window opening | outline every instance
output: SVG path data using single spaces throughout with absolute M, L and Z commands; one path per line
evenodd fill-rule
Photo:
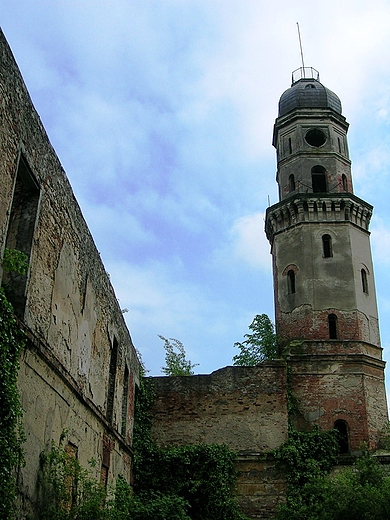
M 332 339 L 336 339 L 338 338 L 337 329 L 337 317 L 335 314 L 331 314 L 328 316 L 329 334 L 329 338 Z
M 316 166 L 311 169 L 312 180 L 312 188 L 314 193 L 325 193 L 327 192 L 325 168 L 321 166 Z
M 295 191 L 296 188 L 295 183 L 295 179 L 293 174 L 292 173 L 289 177 L 289 190 L 290 192 Z
M 342 181 L 343 189 L 344 191 L 348 191 L 347 186 L 347 178 L 345 174 L 343 174 L 342 177 Z
M 129 383 L 129 370 L 126 364 L 125 368 L 124 377 L 123 391 L 122 404 L 122 414 L 121 433 L 123 437 L 126 437 L 127 418 L 128 410 L 128 405 Z
M 365 269 L 363 268 L 362 267 L 361 271 L 362 289 L 364 293 L 368 294 L 368 286 L 367 273 Z
M 296 292 L 295 281 L 295 273 L 293 269 L 291 269 L 287 272 L 288 290 L 288 294 L 293 294 Z
M 339 153 L 342 153 L 341 140 L 338 136 L 338 147 Z
M 289 150 L 289 154 L 292 154 L 292 141 L 290 137 L 288 140 Z
M 107 400 L 106 417 L 111 424 L 113 421 L 113 412 L 114 404 L 115 388 L 117 367 L 118 345 L 117 340 L 114 335 L 113 345 L 112 346 L 110 358 L 109 374 L 108 389 Z
M 323 256 L 326 258 L 332 257 L 332 239 L 330 235 L 328 234 L 326 234 L 322 236 L 323 248 Z
M 321 130 L 317 128 L 315 128 L 310 130 L 306 133 L 305 138 L 306 141 L 310 146 L 317 147 L 317 148 L 323 145 L 326 141 L 326 137 L 325 133 Z
M 334 424 L 334 429 L 338 430 L 339 434 L 339 453 L 342 454 L 348 454 L 349 452 L 349 448 L 348 427 L 346 421 L 342 420 L 337 420 Z
M 6 248 L 22 251 L 30 259 L 39 200 L 39 187 L 26 162 L 22 156 L 20 156 L 12 202 L 8 230 L 6 240 Z M 2 284 L 7 287 L 7 295 L 9 300 L 13 306 L 17 316 L 23 318 L 24 314 L 26 299 L 27 273 L 23 275 L 14 273 L 3 273 L 3 277 Z

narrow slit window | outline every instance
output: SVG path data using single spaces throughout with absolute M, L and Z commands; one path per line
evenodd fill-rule
M 342 181 L 343 189 L 346 193 L 348 191 L 347 178 L 345 174 L 342 175 Z
M 330 314 L 328 317 L 329 334 L 329 338 L 332 339 L 336 339 L 338 338 L 337 327 L 337 316 L 334 314 Z
M 127 421 L 128 408 L 129 386 L 129 370 L 126 364 L 125 368 L 124 377 L 123 389 L 122 406 L 122 415 L 121 434 L 124 438 L 126 437 Z
M 323 250 L 323 255 L 325 258 L 329 258 L 333 256 L 332 251 L 332 239 L 330 235 L 328 234 L 326 234 L 322 236 Z
M 289 154 L 292 154 L 292 141 L 290 137 L 288 140 L 289 152 Z
M 367 273 L 365 269 L 363 268 L 362 267 L 361 271 L 362 289 L 364 293 L 368 294 L 368 284 Z
M 289 191 L 291 192 L 295 191 L 296 187 L 294 175 L 292 173 L 289 177 Z
M 118 348 L 118 343 L 116 338 L 114 337 L 110 358 L 109 372 L 109 376 L 107 394 L 107 400 L 106 415 L 107 419 L 111 424 L 113 421 L 114 402 L 116 379 L 117 366 Z
M 288 294 L 293 294 L 296 292 L 295 279 L 295 273 L 293 269 L 290 269 L 287 273 L 288 290 Z

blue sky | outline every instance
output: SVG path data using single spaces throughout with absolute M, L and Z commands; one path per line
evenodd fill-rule
M 292 71 L 301 65 L 296 23 L 300 23 L 306 65 L 319 69 L 321 81 L 339 96 L 350 127 L 349 140 L 355 194 L 373 204 L 372 243 L 384 358 L 390 360 L 390 226 L 388 222 L 390 183 L 390 2 L 377 0 L 269 2 L 265 0 L 123 0 L 102 1 L 38 0 L 0 0 L 0 23 L 17 60 L 28 89 L 52 143 L 68 175 L 120 301 L 134 342 L 151 374 L 159 374 L 164 362 L 163 344 L 157 334 L 181 340 L 198 373 L 207 373 L 231 363 L 235 351 L 233 343 L 241 340 L 256 313 L 268 313 L 273 319 L 273 291 L 269 246 L 264 235 L 264 210 L 277 201 L 275 152 L 271 144 L 279 96 L 290 86 Z

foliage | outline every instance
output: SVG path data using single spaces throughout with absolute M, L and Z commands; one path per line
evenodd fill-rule
M 235 454 L 225 446 L 219 445 L 195 445 L 160 449 L 153 441 L 150 434 L 151 422 L 149 411 L 155 397 L 152 378 L 142 378 L 136 404 L 134 438 L 135 460 L 135 481 L 134 488 L 135 494 L 134 501 L 145 504 L 150 504 L 161 499 L 167 508 L 171 506 L 176 512 L 177 517 L 172 514 L 171 518 L 198 520 L 244 520 L 244 516 L 239 512 L 238 507 L 231 494 L 235 479 L 234 466 Z M 151 513 L 148 517 L 137 516 L 133 518 L 160 518 Z
M 194 374 L 193 369 L 199 364 L 192 364 L 191 361 L 186 359 L 186 354 L 184 346 L 179 340 L 172 338 L 168 339 L 160 335 L 157 336 L 164 342 L 165 356 L 165 360 L 166 366 L 161 368 L 163 373 L 168 376 L 189 376 Z
M 180 497 L 188 504 L 190 519 L 195 520 L 223 520 L 227 518 L 232 520 L 244 518 L 239 512 L 236 502 L 231 495 L 231 491 L 234 481 L 234 465 L 235 455 L 224 445 L 201 445 L 196 445 L 159 449 L 155 447 L 144 458 L 144 465 L 142 473 L 137 475 L 135 491 L 143 495 L 151 493 L 160 493 L 166 496 L 176 495 Z
M 0 451 L 1 455 L 0 476 L 0 517 L 7 520 L 14 517 L 16 494 L 16 469 L 23 461 L 23 453 L 22 444 L 24 440 L 24 435 L 22 427 L 22 410 L 17 383 L 20 354 L 25 345 L 25 336 L 16 321 L 12 306 L 7 300 L 2 288 L 0 288 L 0 411 Z
M 300 489 L 299 493 L 290 494 L 285 505 L 279 509 L 277 520 L 384 520 L 390 518 L 390 477 L 384 475 L 383 470 L 372 456 L 366 453 L 359 458 L 353 467 L 342 470 L 333 475 L 327 475 L 315 478 L 305 483 Z
M 321 477 L 327 474 L 337 462 L 338 458 L 339 444 L 339 433 L 335 430 L 323 432 L 317 428 L 309 432 L 299 432 L 291 428 L 289 429 L 289 438 L 281 447 L 274 451 L 274 456 L 285 464 L 288 481 L 291 487 L 300 487 L 314 479 Z
M 42 472 L 40 483 L 40 490 L 41 494 L 39 520 L 104 520 L 109 518 L 106 506 L 106 489 L 95 479 L 90 477 L 88 473 L 80 464 L 76 456 L 67 452 L 62 445 L 57 446 L 53 444 L 49 453 L 41 454 Z
M 277 359 L 281 354 L 280 341 L 275 333 L 274 326 L 269 318 L 266 314 L 263 314 L 255 316 L 249 328 L 253 332 L 250 334 L 244 334 L 245 339 L 242 343 L 237 342 L 233 345 L 240 349 L 240 354 L 233 356 L 233 364 L 241 366 L 255 366 L 266 360 Z
M 130 487 L 124 479 L 120 477 L 117 482 L 115 492 L 115 497 L 110 509 L 110 520 L 145 520 L 153 518 L 155 520 L 191 520 L 186 511 L 187 505 L 184 500 L 177 496 L 169 496 L 158 493 L 151 492 L 137 495 L 131 493 Z
M 6 248 L 4 252 L 3 260 L 2 261 L 4 270 L 8 272 L 12 272 L 23 275 L 26 274 L 29 266 L 29 262 L 28 257 L 24 252 L 14 249 L 10 249 Z

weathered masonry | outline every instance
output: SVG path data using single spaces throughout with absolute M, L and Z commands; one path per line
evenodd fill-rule
M 130 482 L 132 477 L 132 433 L 135 386 L 138 381 L 139 364 L 132 342 L 112 287 L 66 176 L 33 106 L 19 71 L 4 36 L 0 31 L 0 258 L 6 248 L 23 251 L 29 258 L 29 269 L 26 276 L 13 276 L 0 270 L 2 282 L 10 287 L 9 298 L 28 336 L 28 345 L 21 360 L 19 380 L 27 439 L 25 445 L 26 465 L 20 472 L 21 518 L 33 510 L 37 497 L 37 481 L 40 453 L 49 448 L 52 441 L 57 444 L 65 431 L 69 450 L 76 455 L 84 467 L 91 458 L 97 459 L 96 475 L 104 484 L 113 483 L 120 473 Z
M 274 126 L 274 145 L 277 151 L 277 177 L 280 201 L 266 210 L 266 233 L 272 247 L 276 320 L 277 332 L 286 346 L 285 361 L 266 362 L 257 367 L 227 367 L 209 375 L 178 378 L 155 378 L 157 398 L 153 408 L 153 436 L 160 445 L 206 442 L 223 442 L 238 453 L 238 476 L 237 494 L 244 511 L 251 518 L 270 518 L 278 501 L 283 500 L 286 484 L 276 465 L 263 455 L 287 440 L 289 419 L 299 430 L 311 430 L 315 425 L 324 430 L 336 428 L 341 432 L 340 454 L 358 453 L 364 441 L 373 452 L 388 421 L 384 379 L 384 365 L 380 343 L 374 279 L 368 231 L 373 207 L 353 194 L 351 167 L 348 151 L 347 134 L 348 124 L 342 114 L 340 99 L 319 82 L 318 72 L 310 68 L 294 72 L 292 85 L 280 98 L 279 113 Z M 286 394 L 287 386 L 300 405 L 289 417 Z
M 266 233 L 271 245 L 273 261 L 276 326 L 278 334 L 290 344 L 289 366 L 292 372 L 292 387 L 301 404 L 301 411 L 305 422 L 325 429 L 338 428 L 344 437 L 344 450 L 349 453 L 359 450 L 363 440 L 373 450 L 377 448 L 378 438 L 388 419 L 384 381 L 384 365 L 380 343 L 374 277 L 369 238 L 369 225 L 373 206 L 354 195 L 347 139 L 348 124 L 343 116 L 339 97 L 319 82 L 318 72 L 311 68 L 295 70 L 292 86 L 282 94 L 279 103 L 279 113 L 275 123 L 273 143 L 277 151 L 277 178 L 280 202 L 266 209 Z

